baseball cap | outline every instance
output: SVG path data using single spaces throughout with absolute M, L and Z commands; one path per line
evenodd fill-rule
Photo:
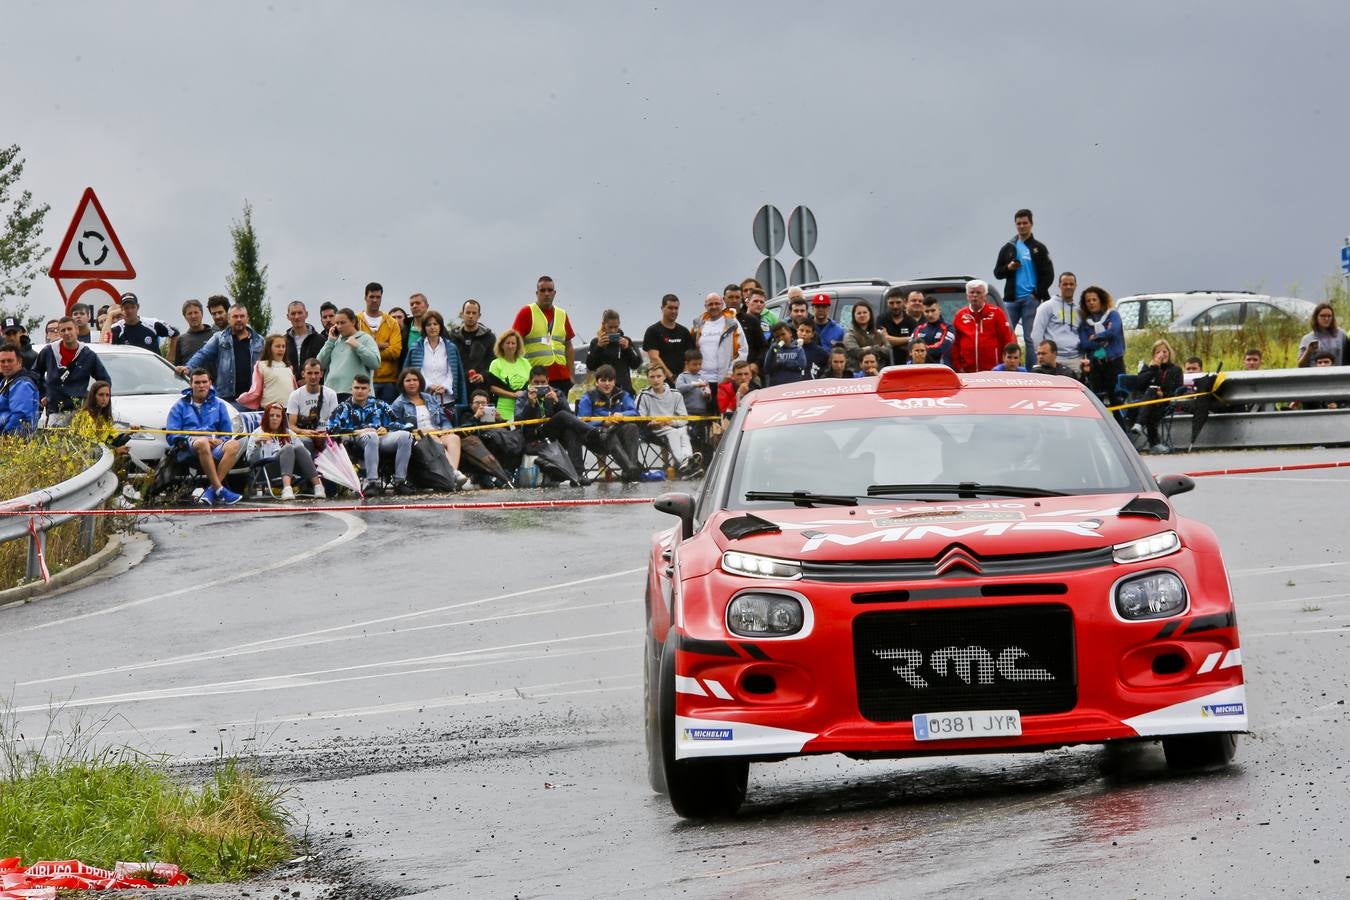
M 130 292 L 122 294 L 119 299 L 119 305 L 125 305 L 129 303 L 139 306 L 139 301 L 137 295 Z
M 812 296 L 811 301 L 811 305 L 815 306 L 824 305 L 831 305 L 832 301 L 830 295 L 826 293 L 819 293 Z
M 0 325 L 0 332 L 7 332 L 15 330 L 22 331 L 26 331 L 25 327 L 19 319 L 15 317 L 5 317 Z

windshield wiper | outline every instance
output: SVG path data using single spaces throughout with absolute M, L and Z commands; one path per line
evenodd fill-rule
M 745 494 L 745 501 L 789 502 L 797 506 L 833 505 L 850 506 L 859 505 L 856 496 L 848 495 L 820 494 L 808 491 L 750 491 Z
M 1009 485 L 989 484 L 973 482 L 954 483 L 902 484 L 880 484 L 868 486 L 867 496 L 888 496 L 896 494 L 954 494 L 963 499 L 972 499 L 979 496 L 1036 497 L 1067 496 L 1063 492 L 1045 489 Z

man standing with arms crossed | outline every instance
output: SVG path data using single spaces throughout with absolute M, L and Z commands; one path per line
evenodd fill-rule
M 705 313 L 699 318 L 691 332 L 695 345 L 701 352 L 703 361 L 699 376 L 707 383 L 715 399 L 720 382 L 730 379 L 734 362 L 747 359 L 747 349 L 743 330 L 735 314 L 725 308 L 722 296 L 716 293 L 709 293 L 705 299 Z
M 365 310 L 358 314 L 358 327 L 374 339 L 380 354 L 380 362 L 372 377 L 374 397 L 386 403 L 392 403 L 399 395 L 398 375 L 403 346 L 401 325 L 392 317 L 381 314 L 383 288 L 379 283 L 371 282 L 365 288 Z M 346 387 L 346 381 L 339 383 Z
M 566 397 L 572 386 L 572 374 L 575 362 L 575 351 L 572 343 L 575 333 L 566 311 L 555 305 L 556 289 L 552 276 L 542 275 L 537 280 L 535 302 L 522 307 L 516 315 L 512 327 L 524 337 L 524 356 L 534 366 L 548 366 L 548 384 L 557 391 L 566 406 Z
M 994 271 L 995 277 L 1005 281 L 1004 302 L 1009 325 L 1014 328 L 1020 325 L 1028 359 L 1034 356 L 1031 334 L 1035 313 L 1040 302 L 1049 298 L 1049 291 L 1054 279 L 1054 269 L 1047 248 L 1032 235 L 1033 216 L 1030 209 L 1018 209 L 1014 217 L 1016 233 L 999 251 Z

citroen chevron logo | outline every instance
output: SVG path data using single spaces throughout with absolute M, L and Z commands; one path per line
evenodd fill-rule
M 976 559 L 964 549 L 958 546 L 954 546 L 939 560 L 936 566 L 936 575 L 941 576 L 958 567 L 964 568 L 973 574 L 978 575 L 982 573 L 982 568 Z

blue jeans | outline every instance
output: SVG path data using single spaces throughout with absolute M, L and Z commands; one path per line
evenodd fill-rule
M 1040 302 L 1034 295 L 1013 300 L 1004 299 L 1004 307 L 1010 327 L 1014 332 L 1021 323 L 1021 335 L 1025 350 L 1023 365 L 1029 367 L 1034 364 L 1035 356 L 1035 350 L 1031 342 L 1031 335 L 1035 314 Z
M 394 454 L 394 481 L 402 481 L 406 479 L 413 441 L 411 433 L 407 431 L 395 431 L 380 435 L 369 433 L 354 436 L 354 443 L 363 457 L 365 480 L 379 480 L 379 463 L 381 455 Z

